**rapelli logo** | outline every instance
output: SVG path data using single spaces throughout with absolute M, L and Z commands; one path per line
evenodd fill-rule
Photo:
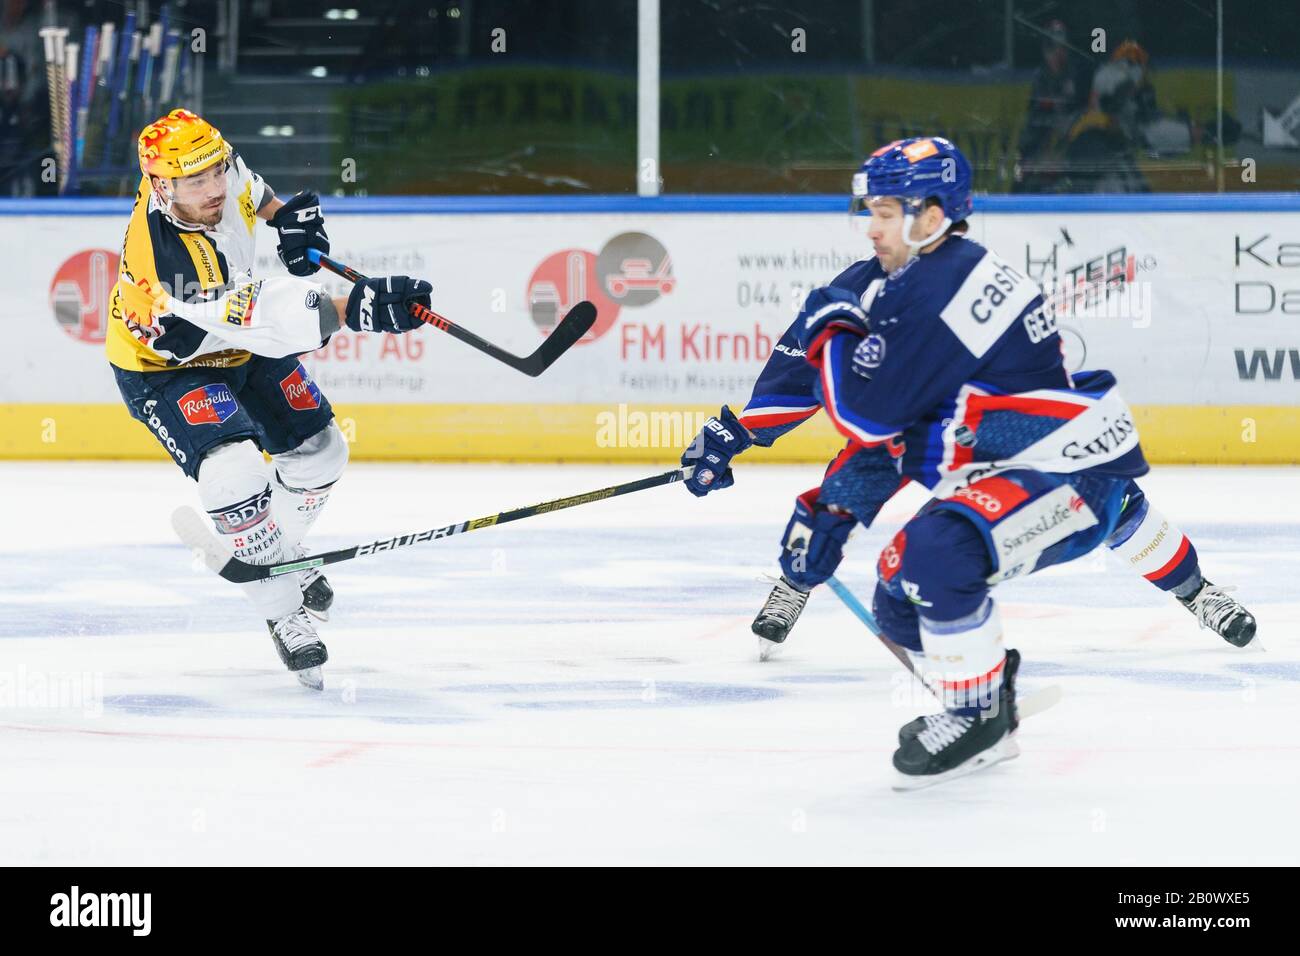
M 238 405 L 228 386 L 224 384 L 212 384 L 197 388 L 183 395 L 176 403 L 188 423 L 192 425 L 215 424 L 223 423 L 238 411 Z
M 321 393 L 301 362 L 290 375 L 280 381 L 280 387 L 290 407 L 297 411 L 309 411 L 321 408 Z

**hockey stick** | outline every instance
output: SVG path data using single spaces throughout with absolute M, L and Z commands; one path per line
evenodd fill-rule
M 904 649 L 884 635 L 878 623 L 872 614 L 846 586 L 833 575 L 825 582 L 849 609 L 914 676 L 918 676 L 910 657 Z M 1017 701 L 1016 712 L 1020 719 L 1038 714 L 1057 704 L 1062 699 L 1062 687 L 1054 683 Z
M 199 512 L 189 506 L 180 507 L 171 514 L 173 528 L 183 543 L 199 554 L 210 569 L 229 581 L 240 583 L 262 580 L 455 535 L 673 483 L 691 476 L 694 467 L 687 467 L 582 494 L 557 499 L 425 531 L 406 534 L 333 551 L 310 555 L 290 562 L 265 565 L 250 564 L 228 554 Z
M 539 376 L 580 339 L 594 324 L 597 314 L 594 304 L 584 300 L 573 306 L 534 352 L 528 356 L 520 357 L 506 351 L 433 311 L 416 303 L 409 305 L 410 314 L 444 331 L 475 349 L 529 376 Z M 313 249 L 308 251 L 309 259 L 353 283 L 365 281 L 367 277 Z

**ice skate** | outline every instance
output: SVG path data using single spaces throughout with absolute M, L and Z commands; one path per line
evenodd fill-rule
M 1015 678 L 1020 660 L 1018 650 L 1008 649 L 996 708 L 983 711 L 976 717 L 959 716 L 948 712 L 921 718 L 906 725 L 900 731 L 900 746 L 893 756 L 893 764 L 900 775 L 893 787 L 897 790 L 920 789 L 970 774 L 1019 755 L 1019 748 L 1014 736 L 1018 723 L 1015 698 Z M 916 728 L 915 735 L 904 737 Z
M 759 638 L 759 661 L 767 661 L 777 653 L 799 617 L 808 600 L 809 592 L 799 590 L 783 576 L 775 584 L 764 605 L 752 624 L 752 630 Z
M 318 620 L 329 621 L 329 612 L 334 599 L 333 589 L 320 567 L 314 567 L 297 573 L 301 592 L 303 597 L 303 609 Z M 308 551 L 300 545 L 296 550 L 299 558 L 305 557 Z
M 1256 632 L 1256 620 L 1247 609 L 1226 592 L 1236 589 L 1231 586 L 1217 586 L 1206 580 L 1196 594 L 1188 598 L 1178 598 L 1181 604 L 1195 615 L 1200 626 L 1211 629 L 1229 643 L 1237 647 L 1245 647 L 1254 639 Z
M 313 689 L 323 690 L 324 684 L 321 667 L 328 659 L 327 649 L 317 634 L 311 620 L 303 609 L 299 608 L 290 614 L 276 620 L 267 622 L 276 649 L 284 665 L 297 676 L 300 683 Z

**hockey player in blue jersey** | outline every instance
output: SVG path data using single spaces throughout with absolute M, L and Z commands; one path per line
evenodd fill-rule
M 970 166 L 952 143 L 935 137 L 897 141 L 875 152 L 854 178 L 853 212 L 867 216 L 875 257 L 855 264 L 825 287 L 815 290 L 769 362 L 742 417 L 725 409 L 707 424 L 682 461 L 697 466 L 687 488 L 698 496 L 733 483 L 729 460 L 752 443 L 768 444 L 822 407 L 850 443 L 830 465 L 821 486 L 800 496 L 783 538 L 782 578 L 771 598 L 793 623 L 809 589 L 833 574 L 849 532 L 860 522 L 868 525 L 901 484 L 917 480 L 934 495 L 881 553 L 873 610 L 888 639 L 911 654 L 917 672 L 944 703 L 944 712 L 905 725 L 893 761 L 908 786 L 924 786 L 1016 755 L 1015 675 L 1020 655 L 1002 645 L 1002 627 L 991 587 L 1002 581 L 1074 559 L 1105 543 L 1157 586 L 1171 591 L 1208 626 L 1239 647 L 1254 638 L 1255 620 L 1223 590 L 1204 580 L 1191 542 L 1150 506 L 1134 479 L 1148 471 L 1132 417 L 1108 371 L 1067 373 L 1054 320 L 1034 285 L 1022 272 L 963 235 L 972 207 Z

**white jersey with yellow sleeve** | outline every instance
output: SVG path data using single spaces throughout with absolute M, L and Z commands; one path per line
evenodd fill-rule
M 226 173 L 229 186 L 221 220 L 215 227 L 197 227 L 181 222 L 168 213 L 152 189 L 148 177 L 142 177 L 124 239 L 118 279 L 112 291 L 106 347 L 109 362 L 124 370 L 148 372 L 198 366 L 229 367 L 246 363 L 253 354 L 278 357 L 315 350 L 321 343 L 320 303 L 326 296 L 319 283 L 286 276 L 259 281 L 254 278 L 257 212 L 274 194 L 237 154 L 232 154 Z

